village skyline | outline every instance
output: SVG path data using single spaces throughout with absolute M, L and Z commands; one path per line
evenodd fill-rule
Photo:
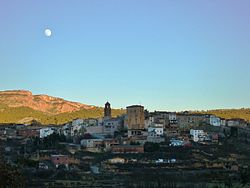
M 171 111 L 176 112 L 189 111 L 202 111 L 217 110 L 221 110 L 240 109 L 249 109 L 249 107 L 247 106 L 240 106 L 224 108 L 220 107 L 216 108 L 199 108 L 201 109 L 195 108 L 190 108 L 186 107 L 178 109 L 179 108 L 170 108 L 168 107 L 163 109 L 159 108 L 153 109 L 147 107 L 151 105 L 149 104 L 142 104 L 141 102 L 133 103 L 132 102 L 124 106 L 120 106 L 112 103 L 112 99 L 107 99 L 106 102 L 111 102 L 112 104 L 112 108 L 119 109 L 125 109 L 127 105 L 128 106 L 133 104 L 144 105 L 148 111 Z M 52 96 L 48 94 L 44 93 L 33 93 L 33 92 L 29 90 L 19 89 L 15 90 L 9 89 L 11 90 L 6 90 L 0 91 L 0 98 L 1 98 L 1 94 L 3 95 L 8 93 L 11 95 L 16 94 L 18 98 L 18 93 L 30 93 L 30 95 L 37 96 L 41 96 L 50 97 L 56 99 L 60 99 L 66 102 L 78 103 L 84 105 L 90 106 L 101 107 L 103 106 L 103 101 L 102 104 L 94 104 L 92 103 L 88 104 L 84 102 L 78 101 L 69 100 L 69 99 L 58 96 Z M 0 99 L 1 102 L 2 101 L 3 103 L 3 98 L 2 100 Z M 8 102 L 8 98 L 6 98 L 7 100 Z

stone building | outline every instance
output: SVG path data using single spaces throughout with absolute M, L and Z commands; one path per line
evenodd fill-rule
M 127 121 L 126 121 L 128 129 L 128 137 L 134 136 L 138 136 L 144 134 L 142 133 L 145 128 L 144 107 L 140 105 L 132 105 L 127 107 Z
M 104 118 L 107 119 L 111 118 L 111 106 L 109 102 L 107 102 L 105 103 L 104 114 Z
M 209 124 L 210 119 L 210 115 L 204 114 L 198 114 L 186 112 L 182 112 L 184 113 L 177 113 L 177 119 L 178 127 L 186 129 L 184 128 L 196 127 L 204 124 L 205 125 Z
M 133 106 L 128 106 L 127 109 L 127 121 L 128 129 L 137 129 L 141 130 L 144 129 L 144 107 L 140 105 L 131 105 Z

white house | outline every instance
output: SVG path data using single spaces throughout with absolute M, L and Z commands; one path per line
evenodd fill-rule
M 153 137 L 162 136 L 163 136 L 164 133 L 163 128 L 163 124 L 155 124 L 157 123 L 154 124 L 149 127 L 148 128 L 148 135 Z
M 177 117 L 175 112 L 171 112 L 170 114 L 169 112 L 169 122 L 172 123 L 176 123 L 177 121 Z
M 74 125 L 73 122 L 70 128 L 70 132 L 72 137 L 80 134 L 81 130 L 83 129 L 83 125 L 81 124 L 76 123 L 78 124 L 75 123 Z
M 97 125 L 100 126 L 104 125 L 103 124 L 103 120 L 104 122 L 103 118 L 99 118 L 97 121 Z
M 40 134 L 40 138 L 44 138 L 54 133 L 55 131 L 53 128 L 49 127 L 45 128 L 42 128 L 39 130 Z
M 218 117 L 214 115 L 210 115 L 210 125 L 216 126 L 220 126 L 221 124 L 221 119 Z
M 222 118 L 221 119 L 221 124 L 220 122 L 221 126 L 226 126 L 226 119 Z
M 183 146 L 184 145 L 184 141 L 183 140 L 171 139 L 170 142 L 169 146 Z
M 148 142 L 159 143 L 166 141 L 165 140 L 164 136 L 163 138 L 164 133 L 163 124 L 158 124 L 154 123 L 154 124 L 149 127 L 148 126 L 148 131 L 147 140 Z
M 153 126 L 154 121 L 155 121 L 153 116 L 149 116 L 149 118 L 144 120 L 144 125 L 145 123 L 144 128 L 147 129 L 148 129 L 148 126 L 149 128 L 152 124 Z
M 85 127 L 86 131 L 86 133 L 93 134 L 103 134 L 103 126 L 87 126 L 89 127 Z
M 71 127 L 70 123 L 68 123 L 64 125 L 60 128 L 60 134 L 65 136 L 68 137 L 71 135 L 71 131 L 70 127 Z
M 72 126 L 76 126 L 83 125 L 84 121 L 84 119 L 76 119 L 72 121 Z
M 190 129 L 190 134 L 192 137 L 194 142 L 196 142 L 201 141 L 205 139 L 205 134 L 203 130 L 200 130 Z
M 101 121 L 101 119 L 100 119 L 88 118 L 90 119 L 85 119 L 84 122 L 84 126 L 95 126 L 99 125 L 99 121 Z
M 237 127 L 241 124 L 240 123 L 237 119 L 230 119 L 228 120 L 227 121 L 227 126 L 232 127 L 234 126 Z
M 76 135 L 80 135 L 79 134 L 83 127 L 83 120 L 81 119 L 75 119 L 77 120 L 73 120 L 72 122 L 66 124 L 62 127 L 60 128 L 60 132 L 61 134 L 66 136 L 67 137 L 72 137 Z
M 120 118 L 112 118 L 110 119 L 104 120 L 103 125 L 103 133 L 106 134 L 111 135 L 113 136 L 115 131 L 118 131 L 121 126 L 121 122 L 122 123 Z

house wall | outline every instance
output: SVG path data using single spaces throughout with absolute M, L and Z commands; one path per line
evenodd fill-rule
M 44 128 L 40 129 L 40 138 L 44 138 L 54 133 L 54 130 L 52 128 L 48 127 L 49 128 Z
M 135 105 L 131 106 L 128 106 L 127 109 L 127 119 L 128 129 L 144 129 L 144 107 L 139 105 Z
M 52 155 L 51 158 L 52 163 L 58 167 L 58 166 L 64 164 L 62 165 L 68 166 L 69 160 L 67 155 Z
M 210 125 L 216 126 L 220 126 L 221 125 L 221 121 L 220 118 L 217 117 L 213 115 L 211 115 L 210 118 Z

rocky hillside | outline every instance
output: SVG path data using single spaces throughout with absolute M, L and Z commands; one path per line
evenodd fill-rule
M 20 90 L 13 90 L 11 91 L 0 91 L 0 104 L 5 105 L 9 107 L 28 107 L 34 110 L 37 110 L 45 113 L 54 115 L 67 112 L 72 112 L 77 111 L 83 109 L 92 109 L 96 107 L 88 105 L 87 105 L 75 102 L 67 101 L 63 99 L 46 95 L 33 95 L 30 91 Z
M 34 120 L 39 122 L 43 124 L 62 124 L 73 120 L 77 118 L 96 118 L 103 117 L 103 108 L 69 101 L 59 98 L 49 96 L 45 95 L 33 95 L 31 92 L 22 90 L 17 90 L 13 91 L 0 91 L 0 123 L 30 123 Z M 126 110 L 118 109 L 112 109 L 112 115 L 115 116 L 123 114 Z

